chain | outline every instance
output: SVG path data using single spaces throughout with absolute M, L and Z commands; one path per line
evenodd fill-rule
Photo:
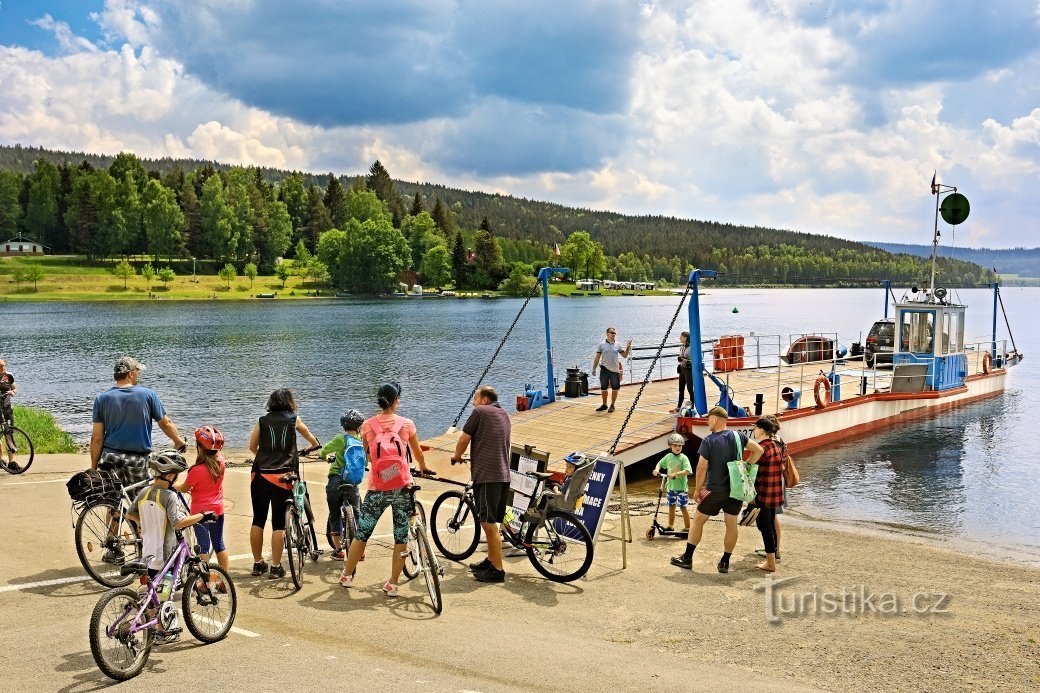
M 519 311 L 498 346 L 486 367 L 457 415 L 451 425 L 451 428 L 456 428 L 462 416 L 472 399 L 474 395 L 488 374 L 498 355 L 514 329 L 524 311 L 540 285 L 540 282 L 536 282 L 529 293 Z
M 631 418 L 643 392 L 650 380 L 655 366 L 660 358 L 662 352 L 667 342 L 675 323 L 690 292 L 691 284 L 688 284 L 677 309 L 670 322 L 665 334 L 649 367 L 643 381 L 636 395 L 625 419 L 615 439 L 608 452 L 608 456 L 613 456 L 626 428 L 629 423 Z

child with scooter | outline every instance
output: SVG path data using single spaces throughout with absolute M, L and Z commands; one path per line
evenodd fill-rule
M 667 527 L 661 528 L 655 517 L 654 522 L 655 528 L 663 535 L 686 535 L 690 527 L 690 515 L 687 508 L 689 499 L 688 490 L 688 476 L 693 470 L 688 457 L 683 453 L 684 439 L 680 433 L 674 433 L 667 438 L 670 450 L 659 462 L 653 472 L 653 476 L 662 476 L 662 485 L 667 485 L 668 523 Z M 679 533 L 674 529 L 676 510 L 676 506 L 681 510 L 685 530 Z M 660 507 L 660 494 L 658 507 Z

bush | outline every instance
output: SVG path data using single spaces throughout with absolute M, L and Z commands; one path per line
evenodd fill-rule
M 13 409 L 15 425 L 24 430 L 32 441 L 36 454 L 61 453 L 75 453 L 80 450 L 69 434 L 59 428 L 51 414 L 45 411 L 19 405 L 15 405 Z

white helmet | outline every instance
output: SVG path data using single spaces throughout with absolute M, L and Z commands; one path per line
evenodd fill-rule
M 669 436 L 667 441 L 669 446 L 676 445 L 684 445 L 685 441 L 684 437 L 678 433 L 674 433 Z

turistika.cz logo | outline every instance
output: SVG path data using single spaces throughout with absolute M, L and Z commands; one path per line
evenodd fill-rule
M 769 623 L 780 623 L 783 619 L 808 616 L 856 616 L 867 615 L 890 616 L 917 616 L 949 614 L 950 595 L 946 593 L 922 591 L 906 595 L 890 590 L 879 590 L 860 584 L 838 589 L 826 589 L 816 586 L 804 591 L 780 589 L 799 579 L 799 575 L 775 580 L 770 576 L 754 586 L 755 590 L 763 592 L 765 617 Z

